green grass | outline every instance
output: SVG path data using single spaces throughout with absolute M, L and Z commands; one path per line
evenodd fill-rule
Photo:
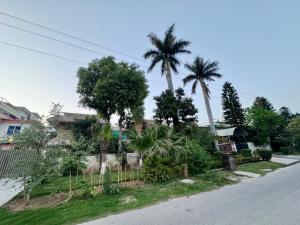
M 176 197 L 189 195 L 204 191 L 208 191 L 226 184 L 232 183 L 219 175 L 217 176 L 212 176 L 210 174 L 194 178 L 197 181 L 193 184 L 182 184 L 176 181 L 163 184 L 147 185 L 143 187 L 134 189 L 122 189 L 121 194 L 110 196 L 101 194 L 96 197 L 85 200 L 79 199 L 73 199 L 65 203 L 53 208 L 44 208 L 13 213 L 4 208 L 0 208 L 0 225 L 6 225 L 10 224 L 17 225 L 36 225 L 45 224 L 50 225 L 73 224 L 84 221 L 88 219 L 93 219 L 128 210 L 141 207 Z M 122 199 L 127 197 L 130 197 L 137 200 L 126 203 Z
M 32 190 L 31 197 L 34 197 L 46 195 L 53 194 L 61 192 L 67 192 L 69 189 L 70 179 L 67 175 L 66 177 L 60 177 L 48 183 L 45 183 L 40 185 L 36 187 Z M 79 175 L 76 183 L 76 177 L 74 176 L 71 178 L 72 182 L 72 188 L 73 190 L 81 188 L 83 185 L 81 181 L 85 180 L 84 179 L 88 182 L 93 184 L 98 185 L 99 181 L 99 173 L 95 173 L 92 179 L 91 180 L 91 176 L 87 176 Z M 125 182 L 126 179 L 128 182 L 130 178 L 132 179 L 137 177 L 136 173 L 132 171 L 126 171 L 126 173 L 124 172 L 123 171 L 122 178 Z M 112 172 L 112 178 L 113 182 L 117 182 L 118 178 L 117 174 L 116 172 Z M 21 192 L 17 197 L 23 197 Z
M 262 161 L 260 162 L 249 164 L 242 165 L 238 167 L 238 171 L 239 170 L 247 172 L 255 173 L 257 174 L 264 175 L 269 172 L 261 171 L 264 169 L 270 169 L 274 170 L 283 167 L 284 165 L 279 163 L 268 161 Z

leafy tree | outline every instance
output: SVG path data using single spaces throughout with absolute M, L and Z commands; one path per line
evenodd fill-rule
M 80 102 L 86 106 L 94 109 L 108 121 L 113 113 L 117 113 L 119 116 L 119 136 L 118 145 L 119 153 L 122 153 L 122 134 L 126 112 L 139 106 L 142 105 L 144 100 L 148 94 L 146 80 L 142 71 L 134 64 L 130 65 L 124 62 L 116 63 L 113 57 L 107 57 L 100 60 L 95 60 L 90 64 L 88 68 L 81 68 L 78 73 L 79 81 L 77 89 L 81 99 Z M 123 151 L 122 157 L 124 162 L 126 153 Z
M 196 115 L 198 111 L 195 107 L 193 103 L 193 99 L 185 97 L 184 89 L 180 88 L 176 90 L 176 95 L 175 97 L 169 89 L 164 92 L 159 96 L 153 97 L 156 102 L 157 107 L 154 111 L 155 113 L 154 118 L 161 123 L 165 121 L 169 126 L 172 121 L 175 126 L 175 118 L 179 117 L 179 121 L 177 122 L 185 123 L 189 123 L 198 121 Z
M 293 115 L 289 108 L 287 107 L 283 107 L 285 106 L 281 107 L 279 110 L 279 113 L 282 117 L 286 125 L 288 124 L 293 117 Z
M 41 155 L 42 151 L 46 148 L 46 146 L 51 138 L 53 137 L 51 130 L 42 123 L 37 121 L 34 121 L 31 127 L 27 128 L 24 129 L 20 134 L 16 134 L 13 138 L 14 146 L 15 149 L 25 149 L 34 150 L 37 154 Z
M 51 151 L 49 148 L 48 143 L 51 138 L 51 130 L 39 122 L 34 122 L 30 128 L 25 128 L 21 133 L 14 135 L 13 140 L 14 140 L 15 152 L 14 150 L 16 160 L 13 163 L 15 168 L 23 167 L 23 169 L 19 169 L 15 175 L 17 179 L 22 179 L 24 186 L 24 199 L 26 204 L 28 204 L 30 199 L 30 194 L 32 189 L 43 182 L 51 180 L 60 175 L 59 160 L 62 152 L 60 148 L 55 147 L 51 147 Z
M 256 98 L 253 104 L 254 107 L 259 107 L 270 111 L 274 111 L 274 107 L 273 106 L 269 101 L 267 98 L 263 97 L 256 97 Z
M 223 85 L 222 99 L 223 111 L 224 118 L 226 123 L 231 126 L 236 127 L 243 126 L 245 122 L 245 118 L 244 111 L 240 102 L 239 99 L 236 89 L 233 87 L 231 83 L 227 82 Z
M 253 107 L 247 110 L 247 125 L 255 129 L 257 135 L 253 138 L 253 142 L 256 144 L 261 145 L 270 143 L 278 134 L 282 126 L 283 120 L 281 116 L 275 112 L 265 109 L 261 107 Z
M 163 39 L 159 39 L 156 34 L 150 33 L 148 36 L 152 45 L 155 47 L 147 51 L 144 55 L 145 59 L 151 58 L 152 60 L 150 65 L 148 69 L 148 72 L 152 71 L 156 64 L 161 63 L 161 73 L 166 75 L 167 83 L 168 83 L 168 87 L 172 94 L 174 94 L 174 91 L 171 74 L 171 71 L 177 73 L 177 66 L 181 64 L 176 56 L 183 53 L 189 53 L 191 52 L 185 48 L 191 43 L 182 39 L 178 39 L 174 36 L 175 24 L 168 28 Z
M 291 134 L 293 143 L 295 147 L 296 147 L 299 152 L 300 148 L 300 116 L 298 116 L 291 120 L 292 121 L 288 124 L 287 128 L 289 133 Z
M 98 95 L 98 89 L 97 84 L 101 81 L 115 73 L 119 72 L 120 68 L 120 64 L 116 63 L 113 57 L 102 57 L 104 58 L 94 60 L 89 64 L 87 68 L 83 67 L 79 68 L 77 75 L 79 79 L 77 86 L 77 91 L 80 96 L 80 104 L 84 106 L 95 110 L 109 123 L 111 116 L 116 110 L 115 105 L 113 101 L 104 101 L 103 98 L 104 96 L 100 99 Z M 106 98 L 110 97 L 111 92 L 108 92 Z
M 219 73 L 218 72 L 219 68 L 218 66 L 218 62 L 214 61 L 214 62 L 205 61 L 204 59 L 200 57 L 196 57 L 193 63 L 194 64 L 186 64 L 185 67 L 192 73 L 188 75 L 183 79 L 184 86 L 188 83 L 193 81 L 192 90 L 192 94 L 195 94 L 197 85 L 199 83 L 202 89 L 203 94 L 205 102 L 207 112 L 210 124 L 211 131 L 214 136 L 216 133 L 213 118 L 209 101 L 210 95 L 209 97 L 210 91 L 207 84 L 208 81 L 214 81 L 215 78 L 220 78 L 223 76 Z

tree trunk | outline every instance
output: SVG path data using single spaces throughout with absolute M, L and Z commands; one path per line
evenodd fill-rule
M 106 167 L 107 167 L 106 163 L 106 159 L 107 145 L 106 141 L 102 140 L 102 147 L 101 162 L 101 167 L 100 172 L 102 175 L 106 173 Z
M 188 176 L 188 165 L 189 164 L 185 163 L 183 165 L 183 175 L 186 179 Z
M 168 89 L 172 91 L 172 92 L 174 96 L 174 90 L 172 81 L 171 72 L 170 66 L 169 63 L 167 63 L 166 76 L 167 81 L 168 85 Z
M 209 100 L 208 93 L 207 93 L 205 84 L 200 82 L 200 84 L 202 88 L 204 98 L 207 112 L 210 126 L 211 133 L 215 136 L 216 136 L 216 132 L 214 123 L 212 114 L 210 105 Z M 218 143 L 216 140 L 214 141 L 216 149 L 219 150 Z
M 216 135 L 216 132 L 213 120 L 213 118 L 210 105 L 209 101 L 208 94 L 206 91 L 205 84 L 204 84 L 200 82 L 200 86 L 201 85 L 204 97 L 206 108 L 209 121 L 211 133 L 214 135 Z
M 118 143 L 118 154 L 121 155 L 121 161 L 123 170 L 127 162 L 126 157 L 126 153 L 127 152 L 123 151 L 122 144 L 122 131 L 123 117 L 124 116 L 120 115 L 119 122 L 119 128 Z

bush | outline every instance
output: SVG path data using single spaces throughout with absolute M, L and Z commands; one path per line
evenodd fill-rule
M 294 148 L 290 146 L 291 147 L 280 147 L 280 152 L 287 155 L 290 154 L 294 153 Z
M 202 146 L 201 146 L 196 142 L 195 141 L 191 141 L 189 144 L 189 149 L 187 157 L 188 166 L 189 174 L 193 175 L 196 174 L 202 173 L 210 169 L 210 168 L 212 161 L 212 157 L 204 150 Z
M 272 152 L 271 150 L 263 149 L 259 149 L 261 150 L 257 150 L 257 152 L 263 161 L 270 161 L 272 157 Z
M 252 157 L 252 150 L 248 149 L 243 149 L 242 148 L 241 153 L 244 157 Z
M 107 168 L 105 173 L 104 176 L 103 189 L 104 193 L 108 195 L 112 195 L 119 194 L 120 192 L 120 190 L 117 184 L 112 182 L 111 176 L 111 172 L 109 168 Z
M 93 197 L 95 197 L 97 194 L 96 188 L 91 185 L 87 182 L 83 180 L 80 181 L 82 186 L 83 192 L 81 196 L 81 198 L 86 199 Z
M 71 171 L 71 175 L 76 175 L 78 170 L 79 172 L 83 167 L 82 163 L 80 163 L 74 158 L 69 156 L 65 156 L 62 161 L 61 171 L 64 177 L 65 176 L 69 176 Z
M 176 165 L 172 159 L 168 157 L 163 157 L 153 156 L 145 159 L 143 164 L 142 175 L 144 180 L 151 183 L 156 183 L 165 182 L 175 178 L 181 176 L 182 172 L 182 167 L 177 164 Z
M 248 163 L 252 163 L 255 162 L 260 161 L 260 157 L 256 155 L 250 156 L 251 157 L 246 157 L 242 155 L 236 155 L 235 157 L 235 161 L 236 165 L 240 165 Z

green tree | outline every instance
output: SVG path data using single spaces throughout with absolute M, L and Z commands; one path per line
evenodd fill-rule
M 42 183 L 53 179 L 60 175 L 59 160 L 62 154 L 61 149 L 56 147 L 51 147 L 51 151 L 49 148 L 48 143 L 51 138 L 51 130 L 39 122 L 34 122 L 30 128 L 26 128 L 20 133 L 13 136 L 13 139 L 15 148 L 14 152 L 15 156 L 13 157 L 16 159 L 13 163 L 12 161 L 13 167 L 17 170 L 14 174 L 18 179 L 22 179 L 24 186 L 24 199 L 26 204 L 29 204 L 31 190 L 36 186 Z
M 81 68 L 78 73 L 79 80 L 77 90 L 80 93 L 81 103 L 86 106 L 94 109 L 108 121 L 109 121 L 112 114 L 115 113 L 119 115 L 119 129 L 118 148 L 120 155 L 122 152 L 122 161 L 126 160 L 126 152 L 122 151 L 122 134 L 126 112 L 139 106 L 143 105 L 144 100 L 148 94 L 146 80 L 142 71 L 134 64 L 130 65 L 124 62 L 116 63 L 113 57 L 107 57 L 92 62 L 88 68 Z
M 225 121 L 228 125 L 235 127 L 243 126 L 245 122 L 245 116 L 244 111 L 240 102 L 239 99 L 236 89 L 233 87 L 231 83 L 227 82 L 223 85 L 222 99 L 223 113 Z
M 283 120 L 281 116 L 275 112 L 265 109 L 261 107 L 253 107 L 249 109 L 248 108 L 246 116 L 247 120 L 247 125 L 255 129 L 256 133 L 256 135 L 253 139 L 253 143 L 261 145 L 271 143 L 278 134 L 282 126 Z
M 87 140 L 91 140 L 93 137 L 92 130 L 93 124 L 94 126 L 97 122 L 97 117 L 95 116 L 89 116 L 84 119 L 77 120 L 73 123 L 71 128 L 72 130 L 73 135 L 76 140 L 78 140 L 82 137 L 83 137 Z
M 196 122 L 198 120 L 197 119 L 196 115 L 198 111 L 195 107 L 191 98 L 185 97 L 184 89 L 180 88 L 179 87 L 176 91 L 176 95 L 175 97 L 169 89 L 165 91 L 159 96 L 154 97 L 157 107 L 154 111 L 155 114 L 154 117 L 157 121 L 161 123 L 164 121 L 168 124 L 168 127 L 171 123 L 172 122 L 174 126 L 175 124 L 175 118 L 179 117 L 179 121 L 178 122 L 187 124 L 188 123 Z
M 159 39 L 156 34 L 150 33 L 148 36 L 152 45 L 155 47 L 147 51 L 144 55 L 145 59 L 151 58 L 152 60 L 150 65 L 148 69 L 148 72 L 152 71 L 156 64 L 161 63 L 161 71 L 162 75 L 166 75 L 169 90 L 174 94 L 174 89 L 171 75 L 171 71 L 178 73 L 177 66 L 180 65 L 180 60 L 176 57 L 180 54 L 185 53 L 189 53 L 191 52 L 185 48 L 191 43 L 182 39 L 177 39 L 174 34 L 175 26 L 174 24 L 168 28 L 163 39 Z
M 199 83 L 202 89 L 203 94 L 210 125 L 210 128 L 213 135 L 217 134 L 216 133 L 213 118 L 209 101 L 210 95 L 209 97 L 210 91 L 207 84 L 208 81 L 214 81 L 215 78 L 221 78 L 222 76 L 218 71 L 219 69 L 218 62 L 214 61 L 214 62 L 205 61 L 204 59 L 200 57 L 196 57 L 193 63 L 194 64 L 186 64 L 185 67 L 192 73 L 188 75 L 183 79 L 184 86 L 188 83 L 193 81 L 192 90 L 192 94 L 196 94 L 196 88 L 198 84 Z
M 282 117 L 286 125 L 288 124 L 293 117 L 293 115 L 289 108 L 287 107 L 283 107 L 285 106 L 281 107 L 279 110 L 279 113 Z
M 273 106 L 267 98 L 263 97 L 256 97 L 255 102 L 254 100 L 253 106 L 262 108 L 270 111 L 274 111 L 274 107 Z
M 296 116 L 298 117 L 293 118 L 289 124 L 288 124 L 287 128 L 289 133 L 291 134 L 294 146 L 296 147 L 299 152 L 300 150 L 300 116 Z

